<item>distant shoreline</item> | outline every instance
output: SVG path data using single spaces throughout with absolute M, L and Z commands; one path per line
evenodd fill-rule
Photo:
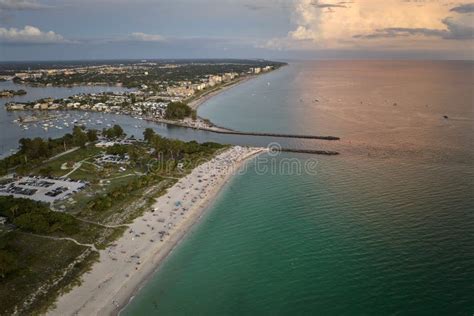
M 227 85 L 213 91 L 207 93 L 188 103 L 188 104 L 193 110 L 197 110 L 201 105 L 213 97 L 218 95 L 234 87 L 244 83 L 251 80 L 260 77 L 257 75 L 250 75 L 252 76 L 248 76 L 242 77 L 231 83 Z M 276 70 L 271 70 L 274 71 Z

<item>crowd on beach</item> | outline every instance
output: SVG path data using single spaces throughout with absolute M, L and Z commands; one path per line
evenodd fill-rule
M 133 295 L 134 291 L 147 276 L 155 270 L 159 263 L 189 229 L 202 215 L 203 211 L 219 190 L 226 182 L 242 165 L 245 160 L 265 150 L 261 148 L 235 146 L 226 150 L 209 161 L 196 167 L 191 173 L 182 178 L 163 195 L 158 198 L 150 210 L 130 224 L 125 234 L 112 245 L 99 253 L 102 260 L 94 265 L 90 273 L 84 276 L 82 286 L 75 288 L 69 293 L 61 297 L 53 314 L 63 315 L 74 310 L 82 314 L 93 314 L 115 312 Z

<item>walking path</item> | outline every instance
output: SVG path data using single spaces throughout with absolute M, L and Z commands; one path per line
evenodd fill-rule
M 58 237 L 43 235 L 25 232 L 20 232 L 20 233 L 29 235 L 42 238 L 54 240 L 64 240 L 73 242 L 78 245 L 81 246 L 87 247 L 94 251 L 98 252 L 98 250 L 95 246 L 94 244 L 87 244 L 81 243 L 74 239 L 69 237 Z

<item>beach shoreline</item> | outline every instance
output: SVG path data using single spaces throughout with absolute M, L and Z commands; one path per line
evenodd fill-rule
M 93 265 L 91 271 L 82 276 L 82 284 L 58 298 L 55 308 L 47 314 L 52 315 L 116 315 L 120 313 L 159 268 L 164 260 L 185 237 L 191 228 L 198 223 L 224 186 L 229 182 L 234 174 L 251 158 L 267 150 L 263 148 L 257 148 L 234 146 L 218 155 L 210 161 L 198 166 L 189 174 L 182 178 L 162 195 L 156 199 L 151 210 L 134 220 L 127 231 L 112 246 L 100 251 L 100 261 Z
M 257 75 L 249 75 L 251 76 L 247 76 L 239 78 L 233 82 L 225 86 L 219 88 L 206 94 L 201 96 L 194 100 L 188 103 L 188 105 L 191 109 L 196 110 L 203 104 L 207 101 L 213 97 L 222 93 L 234 87 L 242 84 L 251 80 L 260 77 Z

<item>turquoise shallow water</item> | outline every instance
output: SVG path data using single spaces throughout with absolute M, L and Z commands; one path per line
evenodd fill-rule
M 216 123 L 244 129 L 293 132 L 326 133 L 343 137 L 340 156 L 332 157 L 286 154 L 257 163 L 250 161 L 247 173 L 235 177 L 224 189 L 203 219 L 165 261 L 162 266 L 124 311 L 125 315 L 471 315 L 474 311 L 474 185 L 473 150 L 472 63 L 365 63 L 314 63 L 292 66 L 224 93 L 203 108 Z M 290 159 L 295 165 L 303 165 L 310 159 L 316 159 L 316 173 L 279 170 L 278 166 Z M 263 123 L 253 126 L 252 113 L 272 112 L 270 116 L 255 116 Z M 302 101 L 294 102 L 294 95 L 301 96 Z M 442 114 L 449 114 L 450 120 L 442 120 Z M 242 102 L 252 96 L 254 103 Z M 267 166 L 267 172 L 263 172 L 258 166 Z
M 473 310 L 474 250 L 474 199 L 472 194 L 473 170 L 455 168 L 447 170 L 443 165 L 426 165 L 415 163 L 392 163 L 339 158 L 320 158 L 316 175 L 257 174 L 252 162 L 246 174 L 237 177 L 227 186 L 206 217 L 167 260 L 164 265 L 128 307 L 124 315 L 147 315 L 154 313 L 161 315 L 302 315 L 321 314 L 382 315 L 386 314 L 439 315 L 469 315 Z M 303 163 L 309 156 L 297 155 L 298 160 Z M 290 155 L 276 159 L 277 164 Z M 463 175 L 453 179 L 452 174 Z

